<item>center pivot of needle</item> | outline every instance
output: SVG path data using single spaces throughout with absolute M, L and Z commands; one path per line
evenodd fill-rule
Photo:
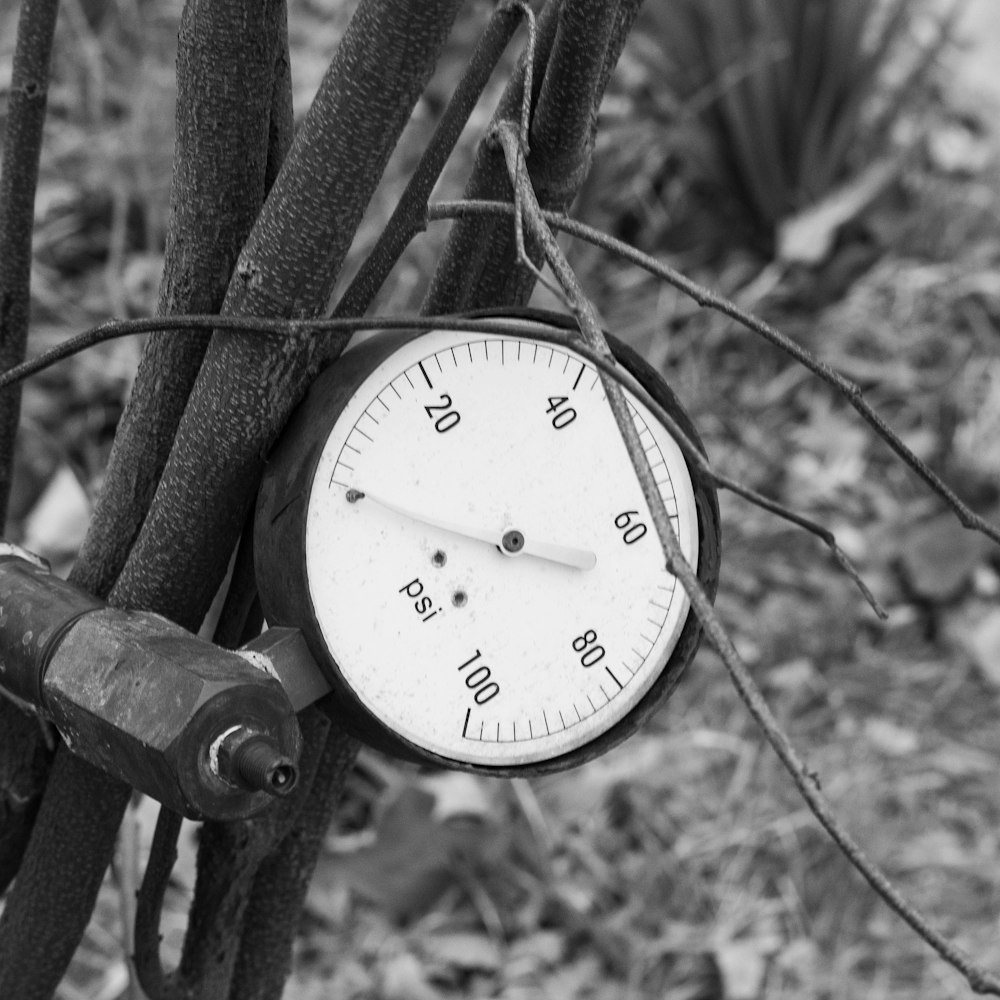
M 501 543 L 502 549 L 507 553 L 513 555 L 518 553 L 524 548 L 525 540 L 523 534 L 516 530 L 509 530 L 502 535 Z

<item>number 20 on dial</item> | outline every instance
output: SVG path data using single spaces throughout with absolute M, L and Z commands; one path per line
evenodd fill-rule
M 262 600 L 269 624 L 298 626 L 334 688 L 326 707 L 368 743 L 398 756 L 502 774 L 538 772 L 578 764 L 624 739 L 667 696 L 696 650 L 700 633 L 682 585 L 666 570 L 657 535 L 594 366 L 570 349 L 523 336 L 439 330 L 415 335 L 381 334 L 344 355 L 318 379 L 270 458 L 258 502 L 255 545 Z M 626 391 L 627 405 L 682 550 L 713 595 L 718 572 L 719 528 L 715 493 L 693 481 L 679 447 L 641 402 Z M 695 432 L 671 390 L 636 354 L 614 342 L 617 358 L 695 441 Z M 533 321 L 563 327 L 562 317 L 531 312 Z

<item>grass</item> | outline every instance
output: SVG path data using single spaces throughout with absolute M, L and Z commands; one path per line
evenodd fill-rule
M 731 691 L 715 655 L 704 649 L 673 699 L 640 735 L 586 768 L 526 784 L 417 773 L 367 753 L 354 777 L 312 888 L 289 996 L 357 998 L 586 998 L 942 998 L 967 996 L 967 989 L 871 896 L 815 826 Z M 936 509 L 837 401 L 772 352 L 625 267 L 579 251 L 576 258 L 610 328 L 643 349 L 681 394 L 718 466 L 831 525 L 893 614 L 887 627 L 878 626 L 815 542 L 724 496 L 725 549 L 719 609 L 796 743 L 804 748 L 849 827 L 928 912 L 986 964 L 998 969 L 997 761 L 996 690 L 965 641 L 1000 589 L 996 555 L 977 558 L 957 599 L 939 606 L 913 600 L 899 563 L 912 529 Z M 681 260 L 721 290 L 738 295 L 860 381 L 882 410 L 986 511 L 996 505 L 995 417 L 1000 411 L 1000 359 L 995 333 L 998 190 L 995 164 L 987 175 L 960 182 L 923 165 L 905 176 L 902 199 L 885 207 L 888 236 L 875 247 L 845 246 L 824 272 L 761 274 L 758 261 L 730 250 L 702 270 L 696 249 Z M 116 311 L 150 312 L 167 209 L 173 7 L 146 4 L 141 17 L 124 1 L 96 24 L 71 2 L 62 25 L 38 216 L 33 350 Z M 27 515 L 60 469 L 70 467 L 93 496 L 136 360 L 137 344 L 120 344 L 64 364 L 29 389 L 18 504 Z M 127 995 L 118 888 L 111 877 L 61 997 L 110 1000 Z M 303 96 L 314 85 L 333 40 L 324 9 L 299 2 L 291 13 Z M 180 864 L 165 919 L 168 951 L 176 948 L 191 877 L 190 856 Z M 433 253 L 416 254 L 391 302 L 417 295 Z M 594 169 L 597 189 L 629 164 L 604 159 Z M 8 61 L 13 32 L 2 25 L 0 59 Z
M 682 0 L 644 8 L 644 30 L 632 53 L 630 98 L 638 104 L 637 117 L 621 125 L 629 134 L 629 149 L 640 148 L 638 162 L 627 163 L 621 181 L 626 190 L 645 185 L 645 207 L 656 206 L 666 215 L 701 223 L 690 240 L 703 243 L 708 233 L 731 242 L 735 238 L 770 253 L 780 224 L 860 178 L 872 165 L 893 159 L 913 136 L 915 121 L 931 99 L 939 58 L 952 39 L 953 9 L 937 19 L 924 3 L 899 0 L 871 3 L 866 0 Z M 901 143 L 904 130 L 912 137 Z

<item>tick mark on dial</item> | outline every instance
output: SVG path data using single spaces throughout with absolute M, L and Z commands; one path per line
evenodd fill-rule
M 468 600 L 468 596 L 466 592 L 462 590 L 456 590 L 452 596 L 452 602 L 454 606 L 460 608 L 465 606 Z
M 436 550 L 431 558 L 432 564 L 437 567 L 443 567 L 447 561 L 447 554 L 442 550 Z
M 427 384 L 429 388 L 433 389 L 433 385 L 430 379 L 424 366 L 422 361 L 418 362 L 418 366 L 425 379 Z

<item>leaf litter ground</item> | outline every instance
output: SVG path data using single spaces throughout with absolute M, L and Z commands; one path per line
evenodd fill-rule
M 521 784 L 417 773 L 366 753 L 354 778 L 310 895 L 289 996 L 435 1000 L 448 997 L 551 998 L 959 997 L 967 988 L 873 898 L 812 821 L 732 692 L 714 653 L 703 649 L 674 698 L 637 738 L 578 771 Z M 641 347 L 679 391 L 719 468 L 831 526 L 892 614 L 887 626 L 879 625 L 816 542 L 727 496 L 723 497 L 725 556 L 718 608 L 794 741 L 802 747 L 850 829 L 932 918 L 989 967 L 1000 968 L 996 709 L 1000 684 L 999 564 L 995 553 L 959 532 L 838 399 L 776 354 L 634 271 L 577 249 L 575 258 L 610 327 Z M 998 175 L 995 158 L 971 176 L 957 177 L 926 165 L 914 167 L 821 271 L 761 273 L 760 264 L 733 252 L 699 278 L 748 304 L 855 380 L 916 449 L 981 513 L 997 516 L 1000 421 Z M 170 148 L 169 18 L 151 40 L 115 39 L 142 66 L 143 101 L 112 86 L 94 98 L 99 80 L 77 47 L 53 90 L 49 151 L 40 194 L 33 351 L 111 313 L 152 311 Z M 138 346 L 123 341 L 59 366 L 28 389 L 15 514 L 27 537 L 62 563 L 71 558 L 134 370 Z M 118 864 L 61 996 L 111 999 L 127 994 L 120 888 L 130 880 Z M 165 950 L 176 954 L 193 875 L 190 850 L 182 856 L 165 917 Z M 63 54 L 87 31 L 108 49 L 112 27 L 65 27 Z M 406 279 L 418 288 L 425 259 L 417 256 Z M 139 831 L 151 828 L 148 802 L 136 809 Z M 318 41 L 299 65 L 322 65 Z

